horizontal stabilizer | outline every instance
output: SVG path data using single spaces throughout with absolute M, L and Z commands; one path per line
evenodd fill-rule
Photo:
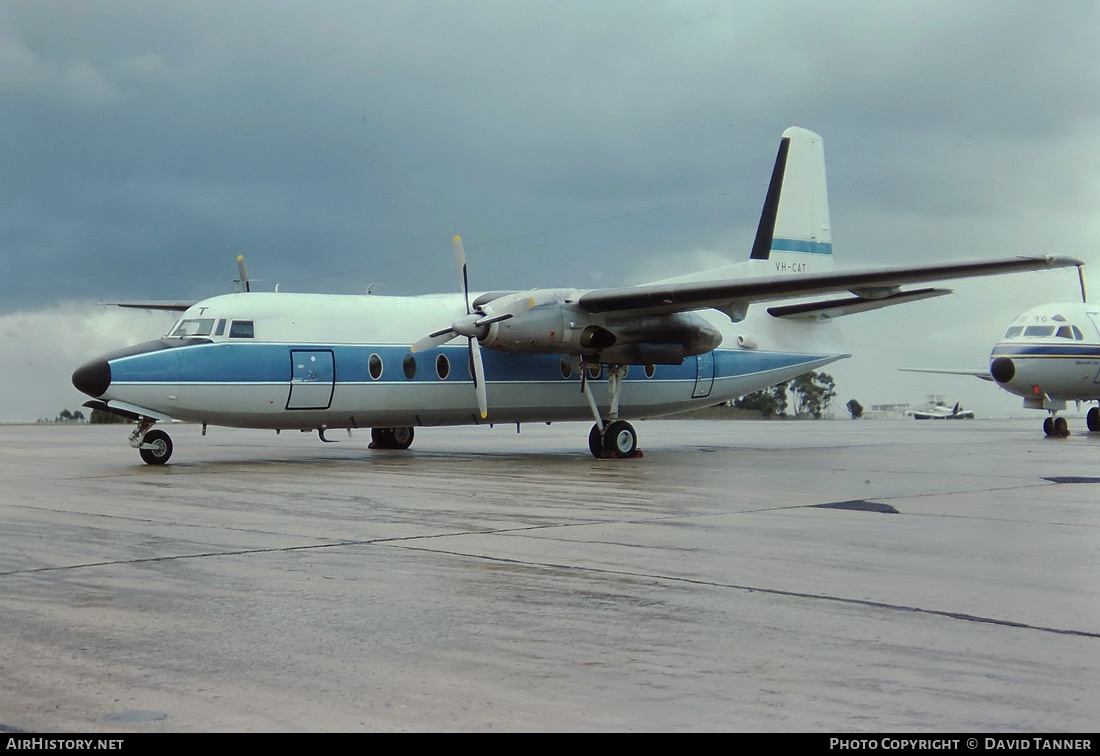
M 989 368 L 966 369 L 940 369 L 918 368 L 897 368 L 901 371 L 906 372 L 912 372 L 938 374 L 964 375 L 976 377 L 988 381 L 994 381 Z
M 126 308 L 184 312 L 196 303 L 195 301 L 151 301 L 139 302 L 114 302 L 105 304 Z
M 768 308 L 768 312 L 771 316 L 792 319 L 817 320 L 826 320 L 857 313 L 869 311 L 892 305 L 932 298 L 952 293 L 950 289 L 928 288 L 898 293 L 882 298 L 852 297 L 778 306 Z

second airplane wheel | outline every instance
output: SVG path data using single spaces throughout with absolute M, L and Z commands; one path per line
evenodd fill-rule
M 1068 426 L 1068 421 L 1063 417 L 1057 417 L 1054 421 L 1054 435 L 1061 437 L 1068 437 L 1070 434 Z
M 604 433 L 604 450 L 614 457 L 629 458 L 637 457 L 637 434 L 633 426 L 624 421 L 616 421 L 607 426 Z
M 1088 412 L 1086 418 L 1088 430 L 1094 432 L 1100 431 L 1100 409 L 1093 407 Z

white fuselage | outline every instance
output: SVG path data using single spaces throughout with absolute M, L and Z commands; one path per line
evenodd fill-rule
M 124 355 L 106 355 L 110 379 L 100 398 L 116 405 L 131 405 L 176 419 L 228 426 L 283 429 L 416 426 L 589 420 L 593 413 L 581 389 L 580 372 L 588 369 L 589 384 L 600 410 L 608 408 L 608 375 L 596 365 L 585 367 L 577 354 L 548 353 L 518 354 L 483 348 L 488 404 L 488 419 L 480 419 L 468 361 L 468 344 L 464 336 L 437 348 L 411 354 L 409 345 L 466 313 L 461 294 L 401 297 L 275 293 L 243 293 L 214 297 L 192 306 L 180 321 L 188 338 L 171 335 Z M 738 324 L 710 310 L 701 315 L 723 334 L 721 347 L 674 365 L 630 365 L 623 385 L 619 417 L 630 418 L 665 415 L 726 401 L 789 379 L 849 355 L 834 324 L 772 318 L 764 305 L 754 305 Z
M 1043 305 L 1029 310 L 1018 317 L 1009 327 L 1004 338 L 995 345 L 990 356 L 990 372 L 1002 388 L 1025 399 L 1025 406 L 1043 409 L 1062 409 L 1067 401 L 1088 401 L 1100 399 L 1100 306 L 1069 302 Z

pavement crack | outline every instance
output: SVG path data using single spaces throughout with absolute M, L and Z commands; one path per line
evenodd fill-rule
M 393 543 L 386 544 L 405 548 L 500 563 L 571 571 L 712 587 L 799 599 L 854 605 L 880 610 L 911 613 L 948 618 L 961 621 L 986 624 L 1063 635 L 1100 639 L 1100 632 L 1050 627 L 959 612 L 933 609 L 862 599 L 723 582 L 698 580 L 690 578 L 631 571 L 613 570 L 545 562 L 535 562 L 454 551 L 431 549 Z

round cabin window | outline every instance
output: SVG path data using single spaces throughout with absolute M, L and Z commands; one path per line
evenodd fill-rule
M 449 377 L 450 368 L 449 361 L 446 355 L 442 354 L 439 354 L 436 359 L 436 371 L 438 376 L 441 380 L 445 380 Z
M 415 356 L 410 353 L 403 358 L 403 368 L 404 374 L 407 379 L 411 380 L 415 377 L 417 370 L 417 365 Z
M 376 354 L 371 354 L 368 361 L 368 368 L 369 374 L 372 380 L 377 380 L 381 377 L 383 370 L 383 364 L 381 358 Z
M 567 379 L 571 377 L 573 372 L 572 360 L 567 355 L 562 355 L 560 363 L 560 371 L 563 378 Z

